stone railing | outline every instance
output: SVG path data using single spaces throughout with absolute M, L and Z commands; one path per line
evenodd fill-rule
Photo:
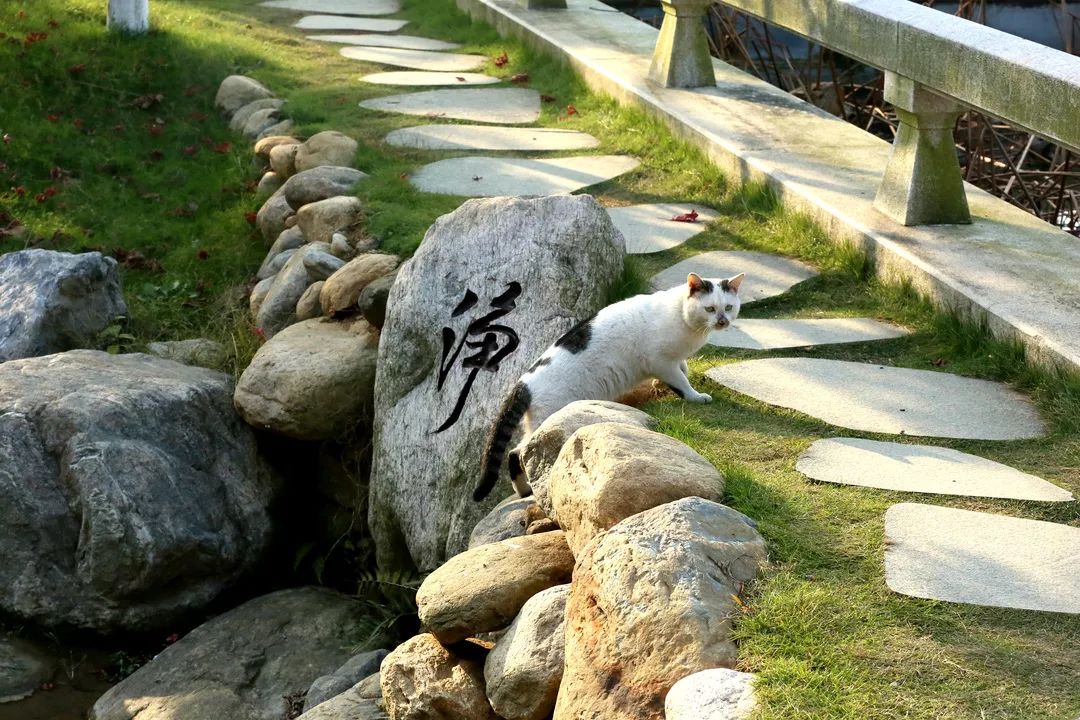
M 904 225 L 971 222 L 952 135 L 957 117 L 968 108 L 979 110 L 1073 149 L 1080 150 L 1080 58 L 915 3 L 892 0 L 723 0 L 724 4 L 885 71 L 885 99 L 895 107 L 900 122 L 893 149 L 875 200 L 875 208 Z M 649 77 L 662 86 L 691 88 L 714 85 L 712 64 L 708 54 L 702 20 L 710 4 L 709 0 L 662 0 L 665 14 Z

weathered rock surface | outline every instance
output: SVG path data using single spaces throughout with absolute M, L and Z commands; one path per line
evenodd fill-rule
M 292 209 L 297 210 L 307 204 L 337 196 L 346 195 L 354 185 L 367 177 L 365 173 L 349 167 L 329 166 L 321 166 L 296 173 L 287 179 L 280 191 Z
M 684 497 L 697 497 L 718 501 L 723 497 L 724 479 L 712 464 L 681 442 L 661 433 L 621 423 L 601 423 L 581 428 L 569 438 L 551 469 L 549 478 L 550 516 L 566 531 L 568 542 L 576 557 L 591 539 L 624 519 L 643 511 Z
M 358 147 L 357 141 L 339 132 L 333 131 L 323 131 L 312 136 L 299 147 L 295 159 L 295 167 L 298 172 L 321 166 L 353 167 Z
M 308 287 L 298 302 L 296 308 L 296 317 L 298 321 L 308 320 L 322 316 L 322 311 L 319 299 L 321 289 L 326 281 L 317 281 Z
M 379 336 L 377 331 L 361 319 L 345 322 L 331 322 L 321 318 L 300 322 L 285 329 L 260 348 L 238 382 L 235 394 L 236 408 L 247 422 L 256 427 L 303 440 L 330 440 L 344 436 L 358 424 L 370 420 Z
M 536 512 L 536 504 L 532 497 L 520 498 L 515 494 L 505 499 L 477 524 L 470 536 L 469 548 L 471 548 L 525 535 L 530 521 L 530 511 Z
M 304 259 L 304 263 L 310 277 L 317 280 L 325 280 L 342 268 L 346 262 L 327 251 L 313 251 L 306 254 Z
M 577 430 L 588 425 L 611 422 L 628 424 L 651 430 L 656 427 L 656 420 L 644 412 L 619 403 L 594 400 L 585 400 L 572 403 L 549 416 L 519 447 L 520 459 L 536 501 L 548 516 L 552 513 L 548 487 L 548 475 L 566 442 Z
M 268 339 L 296 321 L 295 310 L 298 302 L 309 285 L 317 279 L 311 275 L 305 261 L 309 254 L 324 252 L 329 248 L 323 243 L 310 243 L 295 251 L 276 275 L 259 307 L 255 320 L 258 327 L 262 328 Z
M 295 157 L 301 144 L 295 143 L 281 143 L 271 148 L 268 152 L 268 158 L 271 170 L 277 174 L 284 181 L 296 174 Z
M 0 704 L 17 701 L 30 696 L 53 674 L 48 660 L 19 642 L 0 639 Z
M 277 236 L 269 250 L 266 257 L 271 258 L 277 254 L 290 249 L 295 249 L 300 247 L 305 244 L 305 238 L 299 227 L 292 227 L 284 230 Z
M 497 715 L 506 720 L 543 720 L 550 717 L 554 709 L 563 671 L 564 657 L 564 629 L 565 611 L 570 585 L 560 585 L 540 592 L 526 603 L 506 633 L 486 658 L 484 672 L 487 696 Z
M 389 716 L 381 709 L 379 700 L 372 698 L 364 697 L 359 684 L 301 714 L 296 720 L 389 720 Z
M 280 720 L 283 716 L 282 696 L 305 691 L 317 677 L 338 667 L 349 657 L 348 648 L 359 639 L 354 628 L 364 615 L 363 605 L 349 598 L 323 588 L 300 588 L 272 593 L 255 599 L 201 625 L 102 696 L 93 707 L 91 720 Z
M 329 278 L 323 287 L 320 299 L 324 314 L 331 317 L 355 312 L 358 300 L 363 290 L 373 281 L 392 272 L 398 267 L 400 260 L 397 256 L 377 253 L 371 253 L 358 256 L 346 264 Z
M 453 652 L 444 647 L 432 634 L 421 634 L 410 639 L 393 651 L 383 662 L 381 670 L 381 686 L 385 705 L 389 716 L 395 720 L 498 720 L 484 693 L 482 651 L 476 644 L 464 643 L 455 647 Z
M 147 345 L 147 353 L 156 356 L 184 364 L 204 367 L 217 368 L 224 364 L 228 356 L 226 348 L 219 342 L 206 338 L 194 338 L 177 341 L 152 342 Z
M 479 473 L 480 451 L 506 394 L 537 356 L 581 318 L 589 317 L 605 304 L 609 286 L 622 272 L 623 242 L 603 208 L 590 196 L 554 196 L 536 199 L 502 198 L 470 201 L 434 222 L 412 259 L 401 267 L 390 293 L 376 391 L 376 418 L 370 520 L 380 566 L 393 567 L 406 552 L 421 570 L 432 570 L 446 557 L 466 547 L 471 530 L 495 503 L 474 503 L 472 493 Z M 458 352 L 459 343 L 485 340 L 496 344 L 467 365 L 463 360 L 476 352 Z M 470 324 L 494 311 L 494 318 L 469 332 Z
M 263 262 L 256 273 L 256 277 L 261 280 L 274 276 L 283 268 L 285 264 L 296 252 L 297 248 L 290 248 L 275 254 L 268 253 Z
M 94 344 L 97 335 L 117 317 L 128 313 L 121 290 L 116 261 L 97 252 L 72 254 L 32 248 L 0 255 L 0 362 L 19 358 L 39 356 Z
M 260 83 L 248 77 L 239 75 L 233 75 L 225 78 L 220 85 L 215 98 L 215 106 L 221 109 L 226 113 L 230 115 L 245 105 L 256 100 L 273 97 L 273 93 Z
M 294 211 L 282 193 L 284 185 L 276 193 L 266 200 L 257 213 L 256 218 L 256 225 L 263 237 L 268 243 L 272 243 L 286 228 L 286 219 L 294 215 Z
M 689 673 L 712 668 L 734 666 L 737 650 L 729 635 L 732 619 L 740 614 L 735 599 L 765 561 L 765 544 L 746 517 L 727 507 L 699 498 L 686 498 L 639 513 L 601 534 L 584 551 L 577 565 L 566 613 L 566 660 L 554 720 L 645 718 L 663 720 L 665 695 L 674 683 Z
M 357 310 L 368 322 L 381 330 L 385 322 L 388 298 L 398 273 L 395 271 L 369 282 L 361 292 L 357 302 Z
M 272 276 L 259 281 L 253 288 L 249 297 L 249 307 L 250 313 L 253 319 L 257 318 L 261 306 L 274 282 L 275 278 Z
M 270 154 L 274 147 L 281 145 L 298 145 L 301 141 L 294 137 L 287 135 L 275 135 L 263 138 L 256 142 L 253 149 L 255 155 L 269 163 L 270 158 Z
M 278 136 L 292 131 L 294 124 L 292 120 L 288 118 L 284 118 L 272 125 L 264 129 L 256 135 L 257 139 L 262 139 L 269 137 Z
M 248 122 L 255 112 L 262 110 L 271 109 L 276 110 L 281 108 L 284 104 L 283 100 L 276 98 L 263 98 L 246 104 L 237 110 L 233 115 L 230 121 L 230 128 L 236 131 L 243 131 Z
M 351 259 L 355 254 L 352 246 L 345 235 L 339 232 L 334 232 L 331 237 L 331 252 L 336 256 L 346 260 Z
M 254 139 L 258 138 L 271 128 L 275 128 L 273 132 L 277 132 L 279 123 L 283 121 L 282 116 L 282 112 L 280 108 L 266 108 L 256 110 L 249 115 L 241 130 L 242 134 L 249 138 Z
M 104 632 L 161 628 L 186 611 L 201 608 L 258 561 L 271 536 L 269 510 L 277 486 L 261 468 L 252 433 L 232 409 L 232 382 L 225 374 L 140 354 L 120 355 L 80 350 L 45 357 L 11 361 L 0 365 L 0 548 L 0 610 L 46 626 L 69 625 Z
M 272 171 L 268 171 L 263 174 L 260 179 L 256 189 L 257 194 L 261 196 L 267 197 L 273 194 L 280 188 L 284 181 L 278 174 Z
M 362 680 L 379 671 L 380 664 L 389 652 L 385 650 L 376 650 L 359 654 L 350 659 L 343 665 L 332 673 L 317 678 L 312 684 L 307 693 L 304 706 L 305 712 L 343 693 L 357 685 Z
M 724 668 L 715 668 L 694 673 L 676 682 L 667 695 L 665 702 L 665 720 L 744 720 L 749 717 L 757 705 L 752 683 L 755 675 Z
M 358 235 L 363 219 L 363 206 L 359 198 L 353 196 L 341 195 L 310 203 L 300 208 L 297 213 L 298 226 L 309 241 L 331 242 L 334 234 L 339 232 L 345 235 L 347 240 Z
M 509 625 L 526 601 L 540 591 L 553 586 L 569 582 L 574 566 L 574 560 L 562 531 L 514 538 L 473 548 L 453 557 L 426 578 L 416 595 L 420 621 L 425 629 L 447 644 L 458 642 L 481 632 L 500 629 Z

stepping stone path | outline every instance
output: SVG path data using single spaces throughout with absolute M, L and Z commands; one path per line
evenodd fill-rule
M 452 50 L 460 47 L 460 44 L 423 37 L 407 35 L 368 34 L 326 34 L 308 36 L 307 39 L 316 41 L 343 44 L 354 46 L 380 47 L 430 51 Z
M 715 210 L 692 204 L 645 204 L 620 207 L 607 208 L 613 222 L 626 239 L 626 252 L 630 254 L 642 254 L 658 252 L 677 247 L 704 230 L 707 223 L 714 221 L 718 216 Z M 671 218 L 695 211 L 698 215 L 696 222 L 676 222 Z
M 350 16 L 373 16 L 393 14 L 401 11 L 401 6 L 398 0 L 268 0 L 259 4 L 266 7 L 310 13 L 319 13 Z
M 817 440 L 798 459 L 796 469 L 813 480 L 898 491 L 1054 502 L 1066 502 L 1074 499 L 1071 493 L 1040 478 L 993 461 L 947 448 L 904 444 L 851 438 Z
M 404 86 L 459 86 L 493 84 L 501 82 L 500 78 L 474 73 L 463 73 L 420 71 L 395 71 L 370 74 L 361 77 L 360 81 L 374 84 Z
M 473 197 L 517 196 L 523 197 L 570 193 L 585 187 L 602 182 L 634 169 L 640 162 L 635 158 L 624 156 L 583 156 L 553 159 L 519 159 L 488 157 L 480 156 L 455 158 L 439 161 L 422 167 L 409 178 L 417 188 L 426 192 Z
M 693 272 L 707 278 L 728 278 L 742 272 L 746 272 L 746 278 L 740 287 L 740 294 L 743 305 L 766 298 L 781 294 L 800 282 L 813 277 L 817 274 L 810 266 L 795 260 L 751 251 L 716 251 L 699 254 L 684 260 L 654 276 L 651 280 L 653 288 L 658 290 L 671 288 L 685 283 L 688 273 Z
M 340 54 L 348 58 L 378 64 L 411 68 L 422 70 L 454 72 L 473 70 L 488 62 L 485 56 L 387 48 L 363 47 L 345 47 L 340 50 Z
M 297 28 L 308 30 L 346 30 L 362 32 L 396 32 L 403 28 L 409 22 L 404 20 L 340 16 L 336 15 L 311 15 L 302 18 L 293 25 Z
M 535 122 L 540 113 L 540 96 L 535 90 L 510 88 L 479 88 L 475 89 L 433 90 L 381 97 L 361 102 L 360 107 L 375 110 L 413 115 L 503 124 L 521 124 Z
M 1034 520 L 911 503 L 891 506 L 885 516 L 885 576 L 888 587 L 898 593 L 922 598 L 989 606 L 1080 614 L 1080 575 L 1075 562 L 1080 555 L 1080 528 Z
M 1008 440 L 1040 437 L 1046 433 L 1042 420 L 1027 399 L 1000 383 L 962 377 L 944 373 L 842 361 L 805 358 L 771 358 L 736 363 L 712 368 L 705 375 L 715 382 L 769 404 L 796 410 L 834 425 L 867 432 L 991 440 Z
M 529 128 L 453 125 L 428 125 L 394 130 L 386 136 L 385 141 L 391 145 L 434 150 L 480 150 L 533 151 L 586 149 L 595 147 L 600 143 L 593 136 L 576 131 L 544 128 Z
M 737 319 L 734 325 L 725 330 L 712 333 L 709 339 L 710 344 L 719 347 L 758 350 L 768 350 L 891 339 L 904 336 L 908 332 L 898 327 L 867 318 L 837 318 L 833 319 Z

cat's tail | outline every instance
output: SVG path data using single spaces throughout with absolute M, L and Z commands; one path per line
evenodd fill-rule
M 473 495 L 475 501 L 483 500 L 491 491 L 497 483 L 504 455 L 515 430 L 531 404 L 531 392 L 526 384 L 520 381 L 515 385 L 501 407 L 499 415 L 488 439 L 483 456 L 480 477 L 480 482 Z

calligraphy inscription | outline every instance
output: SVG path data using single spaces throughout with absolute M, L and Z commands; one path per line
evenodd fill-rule
M 516 300 L 522 292 L 521 284 L 514 281 L 507 284 L 507 289 L 489 302 L 492 310 L 470 322 L 460 339 L 451 327 L 442 327 L 442 339 L 443 347 L 437 385 L 437 389 L 441 391 L 448 376 L 464 349 L 468 348 L 461 360 L 461 366 L 469 370 L 469 374 L 459 394 L 451 413 L 434 433 L 440 433 L 453 426 L 459 419 L 475 380 L 480 371 L 497 372 L 501 361 L 514 352 L 520 344 L 517 332 L 508 326 L 496 323 L 516 308 Z M 473 309 L 479 303 L 479 297 L 475 292 L 467 288 L 463 297 L 452 313 L 451 318 L 457 318 Z

